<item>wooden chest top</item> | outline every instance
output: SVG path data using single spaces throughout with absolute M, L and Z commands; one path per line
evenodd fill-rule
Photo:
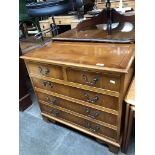
M 119 44 L 101 43 L 79 42 L 61 42 L 54 41 L 56 42 L 51 43 L 46 46 L 39 49 L 36 49 L 28 53 L 21 57 L 27 60 L 31 60 L 50 64 L 67 65 L 67 66 L 78 67 L 93 69 L 98 70 L 113 71 L 118 72 L 127 73 L 134 59 L 134 44 Z

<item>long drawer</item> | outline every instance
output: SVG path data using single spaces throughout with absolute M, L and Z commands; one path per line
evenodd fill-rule
M 116 139 L 117 135 L 117 131 L 112 129 L 101 125 L 90 121 L 85 119 L 78 116 L 76 116 L 72 114 L 71 113 L 56 109 L 57 108 L 53 108 L 49 106 L 45 105 L 41 103 L 40 102 L 41 109 L 43 113 L 46 113 L 52 116 L 66 121 L 77 125 L 81 127 L 82 128 L 84 128 L 89 131 L 94 133 L 95 134 L 102 136 L 104 136 L 114 139 Z
M 53 105 L 61 107 L 78 113 L 89 117 L 93 119 L 99 120 L 109 124 L 117 126 L 117 116 L 110 113 L 105 112 L 94 108 L 89 107 L 85 105 L 83 105 L 63 99 L 53 96 L 42 93 L 39 93 L 38 91 L 37 95 L 39 99 L 40 100 L 44 101 L 50 105 Z
M 106 95 L 97 93 L 96 92 L 88 91 L 81 89 L 68 86 L 67 86 L 60 84 L 55 83 L 50 81 L 46 81 L 41 79 L 35 78 L 33 77 L 32 79 L 34 86 L 39 88 L 47 90 L 60 94 L 74 98 L 88 102 L 94 105 L 98 105 L 104 107 L 118 111 L 118 98 L 116 97 Z

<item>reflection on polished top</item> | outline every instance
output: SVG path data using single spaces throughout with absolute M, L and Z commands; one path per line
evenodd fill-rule
M 84 68 L 94 69 L 101 70 L 109 71 L 122 72 L 128 72 L 128 70 L 134 59 L 134 44 L 121 44 L 101 43 L 81 42 L 68 42 L 56 41 L 52 43 L 51 43 L 46 46 L 39 49 L 36 49 L 22 56 L 24 58 L 27 60 L 31 60 L 41 62 L 45 62 L 51 64 L 67 65 L 75 67 L 79 67 L 80 66 Z
M 88 29 L 84 30 L 77 30 L 76 28 L 65 32 L 53 38 L 53 40 L 62 41 L 92 41 L 99 42 L 120 43 L 130 43 L 135 41 L 135 31 L 134 26 L 131 31 L 126 32 L 122 32 L 123 26 L 121 30 L 116 29 L 112 30 L 112 34 L 110 35 L 107 34 L 107 31 L 101 28 L 100 29 L 100 25 L 96 25 L 96 26 L 89 27 Z M 124 26 L 128 26 L 127 24 Z

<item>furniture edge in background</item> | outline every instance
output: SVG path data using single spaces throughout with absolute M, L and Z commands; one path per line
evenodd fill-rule
M 27 88 L 26 84 L 26 80 L 25 79 L 27 75 L 28 75 L 27 70 L 25 66 L 24 60 L 23 60 L 19 58 L 19 109 L 20 111 L 24 111 L 26 109 L 31 105 L 32 105 L 32 102 L 29 94 Z M 23 55 L 22 54 L 22 52 L 19 44 L 19 56 Z
M 125 103 L 126 108 L 125 113 L 125 124 L 123 136 L 122 148 L 122 152 L 127 153 L 129 143 L 131 132 L 132 127 L 133 123 L 133 119 L 135 118 L 135 78 L 134 76 L 131 82 L 126 96 L 124 101 Z

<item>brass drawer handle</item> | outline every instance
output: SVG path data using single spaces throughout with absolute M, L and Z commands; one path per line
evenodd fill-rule
M 94 119 L 100 115 L 100 113 L 101 112 L 97 111 L 93 114 L 91 114 L 91 112 L 89 108 L 87 108 L 89 107 L 85 108 L 85 113 L 86 113 L 88 117 L 90 117 Z
M 44 87 L 48 87 L 53 88 L 54 86 L 52 82 L 48 81 L 43 81 L 42 83 Z
M 97 95 L 95 95 L 95 97 L 91 99 L 90 98 L 87 92 L 85 92 L 84 95 L 85 100 L 91 103 L 95 103 L 99 100 L 99 96 Z
M 50 114 L 54 116 L 58 116 L 60 113 L 61 112 L 51 109 L 49 109 Z
M 45 99 L 44 97 L 45 101 L 46 101 L 50 104 L 56 104 L 57 101 L 56 98 L 50 99 L 50 97 L 46 96 L 45 95 Z
M 43 68 L 39 66 L 38 69 L 39 67 L 39 72 L 44 76 L 45 76 L 49 73 L 49 69 L 45 67 L 43 70 Z
M 82 77 L 82 78 L 84 82 L 85 83 L 91 85 L 95 85 L 96 83 L 99 79 L 99 77 L 97 76 L 94 77 L 91 83 L 90 81 L 89 83 L 87 75 L 83 74 Z
M 92 127 L 91 126 L 89 122 L 88 123 L 87 121 L 86 126 L 89 130 L 93 132 L 97 132 L 100 128 L 99 124 L 98 126 L 97 124 L 94 128 Z

